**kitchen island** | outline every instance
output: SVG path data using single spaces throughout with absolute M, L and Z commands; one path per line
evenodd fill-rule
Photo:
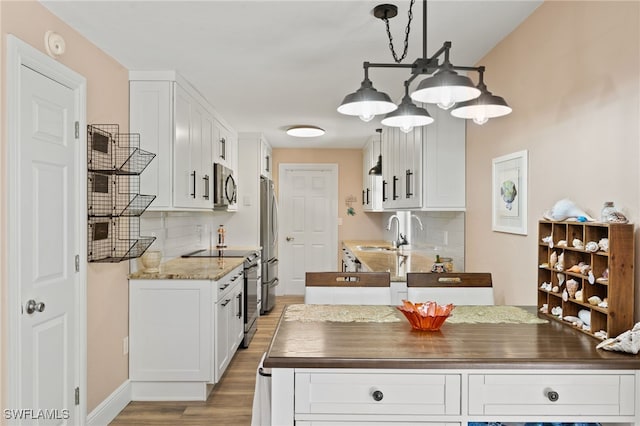
M 398 320 L 384 314 L 384 321 L 375 318 L 352 322 L 286 318 L 291 306 L 283 313 L 263 365 L 272 369 L 272 425 L 287 425 L 375 424 L 380 421 L 396 424 L 463 425 L 470 421 L 576 421 L 634 425 L 640 423 L 638 408 L 640 392 L 640 357 L 595 349 L 597 340 L 555 322 L 533 323 L 445 323 L 439 332 L 413 331 L 405 319 L 387 305 L 376 308 L 391 310 Z

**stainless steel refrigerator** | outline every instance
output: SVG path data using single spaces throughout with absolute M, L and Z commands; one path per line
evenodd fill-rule
M 260 243 L 262 247 L 262 303 L 260 313 L 263 314 L 270 311 L 275 306 L 275 288 L 278 284 L 278 214 L 277 201 L 275 195 L 273 181 L 266 178 L 261 178 L 260 207 Z

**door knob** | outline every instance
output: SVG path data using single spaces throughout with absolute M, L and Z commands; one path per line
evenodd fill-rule
M 31 299 L 27 301 L 26 306 L 26 310 L 27 314 L 32 314 L 37 311 L 38 312 L 43 312 L 45 308 L 45 304 L 42 302 L 37 303 L 35 300 Z
M 294 240 L 294 237 L 286 237 L 286 241 L 289 242 Z

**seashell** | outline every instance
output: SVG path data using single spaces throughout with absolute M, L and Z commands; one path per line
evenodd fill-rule
M 565 281 L 565 275 L 561 273 L 559 273 L 557 274 L 558 282 L 559 286 L 562 286 Z
M 558 255 L 556 251 L 553 251 L 551 255 L 550 254 L 549 264 L 555 266 L 557 262 L 558 258 Z
M 606 252 L 608 252 L 609 245 L 609 241 L 608 238 L 602 238 L 598 243 L 599 248 L 603 251 Z
M 602 302 L 598 303 L 598 306 L 602 308 L 608 308 L 608 301 L 606 297 Z
M 618 351 L 636 354 L 640 353 L 640 322 L 635 324 L 632 329 L 624 332 L 615 338 L 607 339 L 596 346 L 596 348 L 614 351 Z
M 552 315 L 559 316 L 557 317 L 562 317 L 562 307 L 560 306 L 556 306 L 551 309 L 551 310 Z
M 567 272 L 578 273 L 582 272 L 581 271 L 581 266 L 577 265 L 573 265 L 571 268 L 567 269 Z
M 551 235 L 550 235 L 543 238 L 542 237 L 542 242 L 548 244 L 549 247 L 552 248 L 553 248 L 554 244 Z
M 547 268 L 549 267 L 549 263 L 543 263 L 539 265 L 539 268 Z
M 609 270 L 610 269 L 606 268 L 602 275 L 602 278 L 608 279 L 609 275 Z
M 613 211 L 613 212 L 608 213 L 604 219 L 606 223 L 628 223 L 628 220 L 623 213 L 617 211 Z
M 555 293 L 558 293 L 559 291 L 559 286 L 554 286 L 551 291 Z
M 595 306 L 602 302 L 602 299 L 599 297 L 595 295 L 588 298 L 589 305 L 590 304 Z
M 558 257 L 558 261 L 555 265 L 555 269 L 559 270 L 560 271 L 564 270 L 564 253 L 561 253 Z
M 595 276 L 591 270 L 589 270 L 588 275 L 588 281 L 592 286 L 596 281 Z
M 593 241 L 589 241 L 585 246 L 585 250 L 588 252 L 594 252 L 598 251 L 599 247 L 597 242 Z
M 585 262 L 581 262 L 577 265 L 580 267 L 580 273 L 583 275 L 587 275 L 590 271 L 591 273 L 591 269 L 590 265 L 583 263 Z
M 564 302 L 565 300 L 565 302 L 569 300 L 569 295 L 567 291 L 567 289 L 564 289 L 562 293 L 562 298 Z
M 582 302 L 583 300 L 583 294 L 582 290 L 577 290 L 575 294 L 575 299 Z
M 575 293 L 577 292 L 579 288 L 579 284 L 576 280 L 572 279 L 569 279 L 566 283 L 566 289 L 568 293 L 569 297 L 573 298 L 575 297 Z
M 544 303 L 546 304 L 543 304 L 541 308 L 538 310 L 543 313 L 548 313 L 548 304 Z
M 562 318 L 566 321 L 570 322 L 574 325 L 577 326 L 582 327 L 583 323 L 583 321 L 579 318 L 575 316 L 565 316 Z
M 602 330 L 600 330 L 596 332 L 595 331 L 594 336 L 604 340 L 605 339 L 607 339 L 608 335 L 606 331 Z
M 590 310 L 582 309 L 578 311 L 578 317 L 582 320 L 585 325 L 590 325 L 591 316 L 591 312 Z
M 574 202 L 567 199 L 563 199 L 556 202 L 552 208 L 543 214 L 544 218 L 551 221 L 563 221 L 572 218 L 584 217 L 588 221 L 595 221 L 585 211 L 576 206 Z
M 558 240 L 557 246 L 560 247 L 567 247 L 567 241 L 565 240 L 560 240 L 559 242 Z
M 577 239 L 573 239 L 572 244 L 572 246 L 578 249 L 584 249 L 584 244 L 581 240 L 576 238 Z

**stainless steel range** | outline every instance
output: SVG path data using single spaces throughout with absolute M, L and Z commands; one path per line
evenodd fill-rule
M 258 302 L 258 293 L 260 289 L 260 277 L 261 255 L 259 250 L 230 250 L 226 249 L 220 250 L 209 250 L 204 249 L 183 255 L 182 257 L 215 257 L 238 258 L 244 258 L 244 307 L 243 311 L 244 315 L 244 337 L 242 347 L 247 348 L 257 329 L 257 319 L 259 315 Z

